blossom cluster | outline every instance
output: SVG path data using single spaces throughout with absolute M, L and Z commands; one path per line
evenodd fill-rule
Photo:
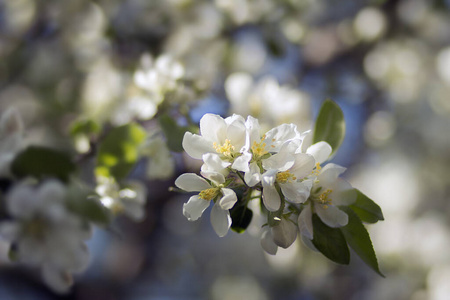
M 175 185 L 183 191 L 199 193 L 190 197 L 183 207 L 183 213 L 191 222 L 199 219 L 205 210 L 213 203 L 211 211 L 211 223 L 218 236 L 225 236 L 233 223 L 232 210 L 247 205 L 249 201 L 260 199 L 263 211 L 267 214 L 267 225 L 270 230 L 264 230 L 260 244 L 268 253 L 275 254 L 278 246 L 287 248 L 294 242 L 299 232 L 307 245 L 314 248 L 311 242 L 314 238 L 313 213 L 317 215 L 323 223 L 332 228 L 344 227 L 348 222 L 348 215 L 339 208 L 356 202 L 356 194 L 351 185 L 339 176 L 344 172 L 345 168 L 333 163 L 324 164 L 330 157 L 333 148 L 325 141 L 320 141 L 308 146 L 306 139 L 310 132 L 299 132 L 295 124 L 282 124 L 262 134 L 258 120 L 250 116 L 246 119 L 239 115 L 235 115 L 225 118 L 212 114 L 205 114 L 200 121 L 200 134 L 186 132 L 183 139 L 183 148 L 190 157 L 204 161 L 200 172 L 201 176 L 191 173 L 184 173 L 176 179 Z M 243 189 L 244 193 L 236 193 Z

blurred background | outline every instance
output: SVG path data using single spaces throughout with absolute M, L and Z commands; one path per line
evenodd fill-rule
M 182 206 L 189 196 L 168 191 L 175 178 L 183 172 L 198 172 L 199 164 L 181 153 L 171 152 L 160 157 L 152 151 L 138 163 L 130 177 L 145 182 L 148 192 L 145 220 L 137 223 L 121 216 L 107 229 L 96 228 L 89 244 L 91 263 L 86 272 L 78 276 L 70 293 L 62 296 L 53 293 L 42 284 L 34 271 L 8 263 L 6 245 L 0 245 L 0 299 L 168 299 L 309 299 L 384 299 L 441 300 L 450 298 L 450 10 L 450 0 L 404 0 L 342 1 L 330 0 L 65 0 L 0 0 L 0 112 L 13 105 L 19 110 L 25 122 L 27 143 L 55 147 L 75 155 L 88 151 L 89 142 L 69 136 L 71 123 L 81 118 L 89 118 L 101 124 L 119 125 L 138 119 L 149 131 L 158 133 L 154 120 L 164 112 L 196 124 L 206 111 L 228 116 L 234 113 L 255 115 L 267 129 L 284 122 L 294 122 L 303 130 L 311 129 L 321 103 L 329 97 L 342 106 L 347 126 L 346 139 L 333 161 L 346 167 L 345 179 L 380 205 L 386 220 L 368 227 L 381 269 L 387 278 L 381 278 L 353 254 L 350 266 L 339 266 L 305 247 L 299 239 L 287 250 L 279 249 L 276 256 L 267 255 L 259 246 L 259 224 L 255 221 L 244 234 L 229 232 L 225 238 L 218 238 L 210 226 L 208 210 L 200 221 L 188 222 L 182 213 Z M 95 185 L 87 170 L 86 183 Z M 81 162 L 90 171 L 92 161 Z

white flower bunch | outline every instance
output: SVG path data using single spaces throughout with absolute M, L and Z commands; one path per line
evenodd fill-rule
M 333 163 L 322 166 L 332 153 L 332 147 L 325 141 L 318 142 L 305 149 L 303 141 L 308 132 L 299 133 L 295 124 L 284 124 L 276 127 L 261 135 L 258 120 L 250 116 L 246 120 L 238 114 L 224 119 L 218 115 L 205 114 L 200 121 L 200 134 L 186 133 L 183 140 L 183 148 L 191 158 L 203 160 L 200 176 L 190 173 L 179 176 L 174 185 L 187 192 L 200 192 L 190 198 L 183 208 L 184 215 L 191 221 L 197 220 L 211 203 L 214 204 L 211 213 L 211 221 L 214 229 L 219 236 L 224 236 L 233 225 L 242 227 L 242 224 L 233 224 L 233 212 L 245 208 L 250 200 L 259 198 L 268 217 L 267 225 L 272 230 L 264 232 L 261 244 L 268 253 L 275 254 L 277 246 L 288 248 L 295 240 L 298 232 L 307 239 L 312 240 L 314 231 L 312 222 L 313 214 L 317 214 L 321 221 L 328 226 L 334 228 L 345 226 L 348 222 L 348 215 L 338 208 L 342 205 L 351 205 L 356 199 L 356 194 L 348 183 L 338 176 L 346 169 Z M 253 196 L 255 190 L 259 191 L 259 196 Z
M 58 292 L 66 292 L 73 283 L 72 273 L 83 271 L 88 265 L 89 253 L 84 241 L 91 237 L 91 226 L 67 209 L 66 202 L 67 193 L 65 185 L 56 180 L 47 180 L 37 187 L 24 183 L 16 185 L 8 194 L 6 198 L 6 208 L 13 219 L 0 222 L 0 235 L 11 244 L 11 251 L 10 255 L 20 262 L 37 267 L 41 270 L 44 281 L 54 290 Z

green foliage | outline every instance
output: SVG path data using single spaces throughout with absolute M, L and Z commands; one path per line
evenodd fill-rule
M 357 215 L 357 214 L 347 207 L 340 207 L 340 209 L 347 213 L 349 219 L 348 224 L 340 229 L 344 235 L 346 240 L 348 244 L 365 263 L 381 276 L 384 277 L 384 275 L 380 272 L 375 252 L 373 248 L 371 240 L 369 235 L 366 229 Z
M 326 100 L 322 105 L 317 118 L 314 131 L 313 143 L 324 141 L 328 143 L 332 148 L 332 155 L 334 155 L 337 150 L 343 142 L 345 135 L 345 123 L 343 113 L 340 107 L 334 102 L 330 100 Z
M 76 167 L 67 154 L 53 149 L 37 146 L 30 146 L 22 152 L 18 154 L 12 163 L 11 168 L 12 173 L 19 178 L 23 178 L 29 176 L 35 177 L 39 179 L 46 177 L 55 177 L 64 181 L 68 181 L 70 174 L 76 170 Z
M 335 262 L 339 264 L 343 264 L 347 265 L 350 261 L 350 254 L 348 246 L 344 236 L 340 229 L 336 228 L 331 228 L 324 224 L 316 214 L 313 214 L 313 235 L 314 237 L 312 241 L 313 245 L 326 257 Z
M 88 120 L 84 119 L 82 120 L 78 120 L 73 123 L 71 127 L 70 132 L 71 136 L 84 135 L 91 136 L 99 133 L 101 129 L 99 125 L 95 121 L 87 119 Z
M 237 233 L 241 233 L 245 231 L 249 225 L 251 221 L 253 216 L 253 212 L 246 206 L 239 205 L 235 205 L 230 211 L 230 214 L 232 221 L 231 229 Z
M 87 220 L 96 223 L 100 225 L 105 225 L 109 224 L 111 216 L 109 212 L 97 199 L 93 199 L 85 197 L 81 197 L 77 199 L 71 198 L 67 203 L 69 211 L 70 209 L 74 213 Z
M 363 222 L 370 223 L 375 223 L 384 220 L 384 216 L 383 216 L 381 208 L 372 200 L 358 190 L 356 188 L 357 196 L 356 202 L 349 206 L 357 215 Z
M 179 126 L 175 120 L 167 114 L 163 114 L 159 119 L 159 123 L 165 135 L 167 140 L 167 144 L 168 148 L 172 151 L 178 152 L 182 152 L 184 150 L 182 146 L 182 142 L 185 132 L 190 130 L 188 127 Z
M 97 175 L 101 175 L 106 177 L 113 176 L 118 181 L 126 177 L 134 166 L 138 159 L 138 148 L 144 140 L 146 136 L 145 130 L 138 124 L 131 123 L 112 129 L 100 144 L 97 159 L 97 164 L 96 171 Z

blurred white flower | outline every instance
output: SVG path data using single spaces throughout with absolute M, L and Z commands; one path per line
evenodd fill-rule
M 122 188 L 112 177 L 105 177 L 99 176 L 97 179 L 98 184 L 96 188 L 96 191 L 100 197 L 100 202 L 114 214 L 123 214 L 136 221 L 141 221 L 145 216 L 145 212 L 144 208 L 146 201 L 147 191 L 145 187 L 142 183 L 135 181 L 127 183 L 125 187 Z
M 12 244 L 12 250 L 17 252 L 18 261 L 34 266 L 40 267 L 45 281 L 52 289 L 58 292 L 66 292 L 72 283 L 72 273 L 82 271 L 88 264 L 89 254 L 84 241 L 92 236 L 90 226 L 84 222 L 80 218 L 68 211 L 65 205 L 66 189 L 63 184 L 55 180 L 48 180 L 37 188 L 23 183 L 16 185 L 7 196 L 6 201 L 7 210 L 14 219 L 10 221 L 5 221 L 0 224 L 0 235 Z
M 256 82 L 253 79 L 248 73 L 233 73 L 226 79 L 225 86 L 225 90 L 230 101 L 231 105 L 231 112 L 243 115 L 251 115 L 258 118 L 264 127 L 277 125 L 283 123 L 294 123 L 299 126 L 302 131 L 310 126 L 310 106 L 308 97 L 300 91 L 285 85 L 280 86 L 276 79 L 270 76 L 265 77 Z
M 161 135 L 155 134 L 148 138 L 140 150 L 141 155 L 148 158 L 147 169 L 147 175 L 149 179 L 168 179 L 173 175 L 175 167 L 175 161 L 168 148 L 166 143 L 163 139 Z

